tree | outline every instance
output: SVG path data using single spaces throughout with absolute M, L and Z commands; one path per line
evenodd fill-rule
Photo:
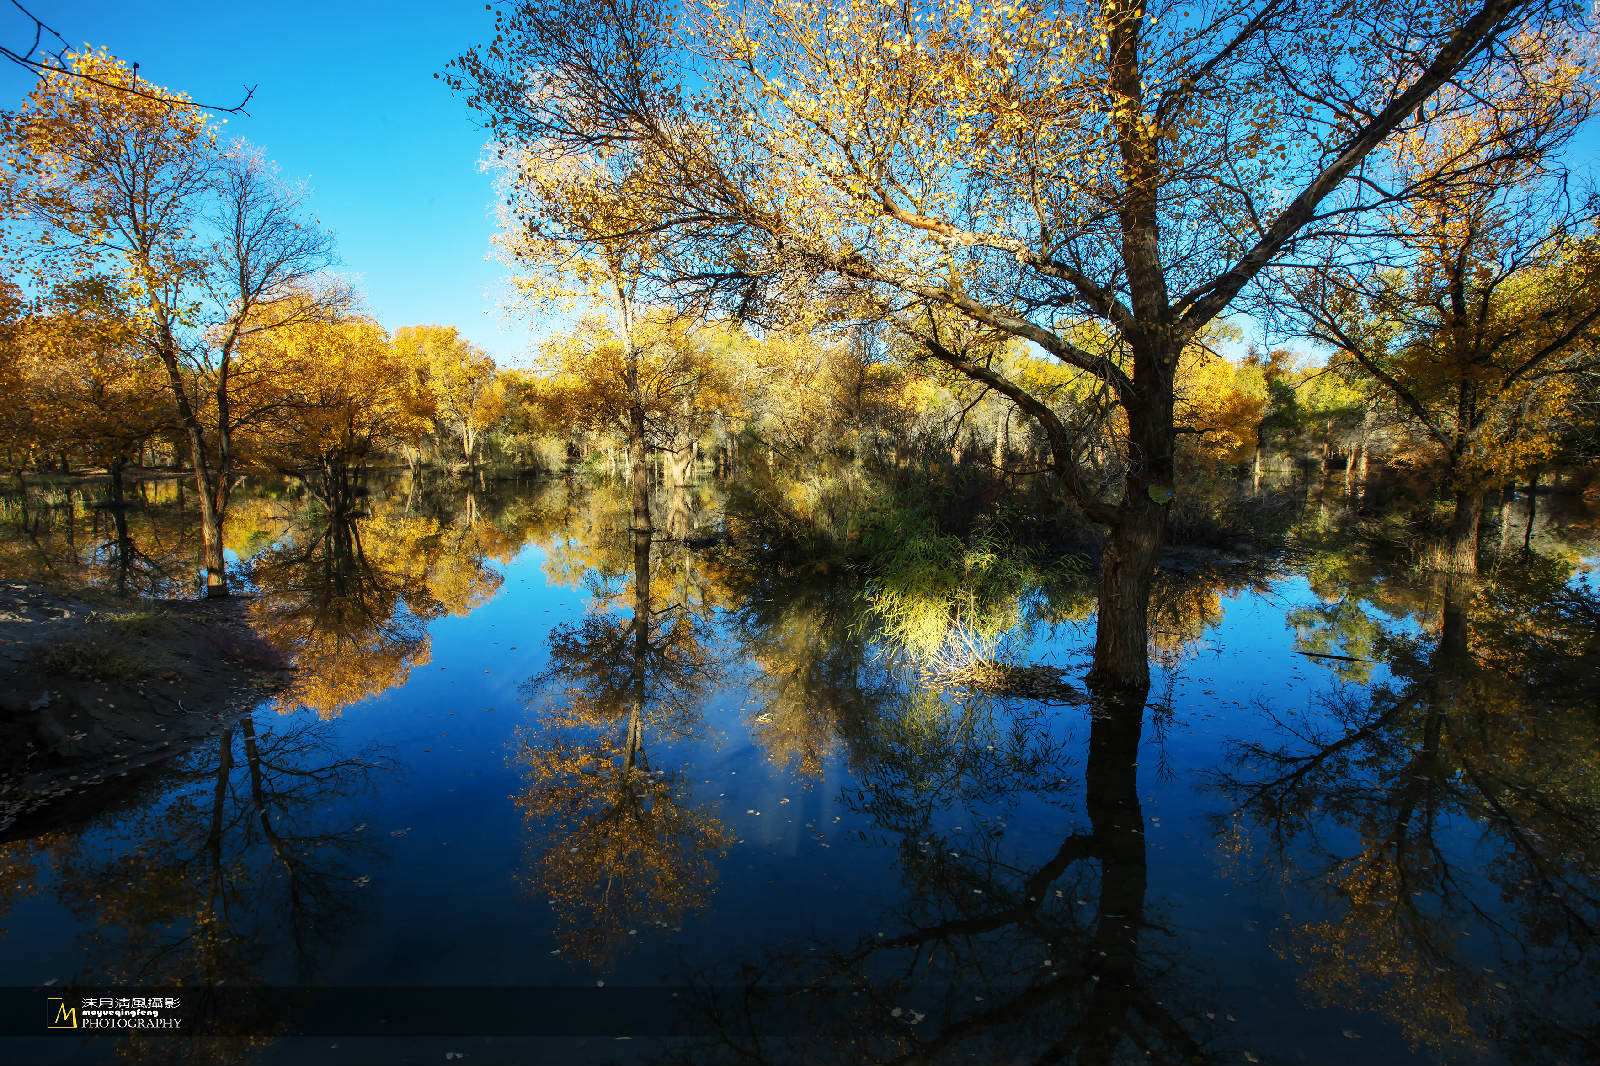
M 400 328 L 394 335 L 395 352 L 422 381 L 433 413 L 436 441 L 441 425 L 456 437 L 467 465 L 474 466 L 478 463 L 483 435 L 502 418 L 508 405 L 508 393 L 492 358 L 461 336 L 455 327 L 427 325 Z
M 1387 185 L 1377 147 L 1423 120 L 1508 92 L 1526 71 L 1506 62 L 1503 43 L 1514 33 L 1559 43 L 1567 5 L 1500 0 L 1433 6 L 1387 0 L 1336 11 L 1280 0 L 1184 5 L 1127 0 L 1087 0 L 1041 8 L 956 1 L 855 4 L 785 0 L 669 6 L 649 0 L 573 0 L 555 5 L 525 3 L 497 14 L 495 41 L 459 59 L 451 80 L 485 116 L 501 143 L 571 160 L 602 151 L 625 162 L 644 209 L 599 224 L 598 238 L 655 236 L 667 277 L 751 316 L 825 298 L 853 313 L 883 319 L 951 367 L 1007 397 L 1043 429 L 1063 487 L 1108 534 L 1102 558 L 1093 682 L 1101 689 L 1148 690 L 1147 601 L 1175 488 L 1175 380 L 1182 351 L 1272 264 L 1363 227 L 1378 206 L 1418 190 Z M 1049 406 L 1017 382 L 949 347 L 928 329 L 934 307 L 992 333 L 1021 339 L 1095 378 L 1126 417 L 1119 484 L 1107 490 L 1081 473 L 1072 434 Z M 1470 179 L 1497 156 L 1496 130 L 1479 130 L 1481 147 L 1424 183 L 1442 191 Z M 1077 340 L 1082 323 L 1096 322 L 1106 343 L 1088 348 Z
M 1282 437 L 1296 425 L 1298 404 L 1291 377 L 1295 355 L 1285 349 L 1276 349 L 1264 354 L 1253 346 L 1248 352 L 1240 369 L 1240 387 L 1260 401 L 1259 415 L 1254 428 L 1251 476 L 1253 495 L 1259 495 L 1265 455 L 1272 437 Z
M 1405 181 L 1430 190 L 1387 211 L 1389 237 L 1365 261 L 1324 269 L 1299 292 L 1310 335 L 1338 351 L 1348 375 L 1384 391 L 1418 429 L 1423 449 L 1440 470 L 1455 508 L 1437 566 L 1458 573 L 1476 572 L 1477 534 L 1485 490 L 1509 483 L 1552 455 L 1576 375 L 1595 369 L 1594 345 L 1600 334 L 1600 199 L 1574 202 L 1560 152 L 1600 103 L 1582 51 L 1546 50 L 1546 42 L 1517 38 L 1511 49 L 1529 70 L 1528 83 L 1481 105 L 1451 110 L 1395 143 L 1396 169 Z M 1479 181 L 1444 194 L 1431 188 L 1434 174 L 1460 166 L 1464 155 L 1487 152 L 1485 142 L 1508 142 L 1517 151 L 1484 165 Z
M 522 141 L 500 149 L 507 193 L 500 247 L 505 260 L 525 272 L 516 281 L 523 298 L 568 300 L 579 296 L 598 301 L 610 308 L 621 347 L 623 382 L 627 394 L 629 466 L 633 497 L 633 523 L 636 533 L 651 530 L 646 451 L 647 417 L 640 373 L 640 352 L 636 335 L 641 313 L 650 301 L 649 269 L 661 246 L 648 232 L 657 220 L 639 213 L 651 204 L 625 156 L 595 148 L 576 156 L 549 150 L 558 146 Z
M 46 303 L 24 320 L 16 365 L 20 372 L 18 399 L 29 411 L 32 441 L 63 457 L 71 451 L 107 469 L 112 504 L 122 504 L 122 467 L 144 444 L 171 423 L 170 400 L 157 366 L 138 345 L 138 322 L 127 317 L 123 294 L 111 279 L 90 277 L 58 285 Z
M 258 153 L 244 145 L 224 154 L 209 119 L 184 96 L 151 85 L 104 51 L 69 55 L 70 69 L 41 77 L 21 110 L 5 113 L 0 129 L 8 149 L 7 216 L 27 223 L 23 246 L 41 283 L 103 267 L 119 274 L 144 324 L 143 343 L 165 371 L 194 470 L 202 528 L 207 595 L 227 595 L 222 529 L 234 475 L 233 434 L 264 412 L 236 403 L 236 392 L 250 383 L 234 380 L 238 345 L 247 337 L 285 324 L 302 314 L 345 299 L 335 286 L 310 299 L 312 277 L 332 260 L 328 235 L 301 219 L 301 195 L 281 185 Z
M 268 429 L 266 447 L 273 464 L 311 480 L 326 501 L 337 507 L 348 497 L 349 482 L 360 477 L 368 463 L 424 436 L 433 405 L 380 326 L 369 319 L 353 316 L 334 321 L 306 320 L 275 331 L 253 345 L 250 354 L 253 363 L 272 368 L 278 414 Z
M 587 319 L 574 331 L 554 337 L 541 347 L 542 376 L 531 383 L 530 392 L 545 424 L 570 430 L 620 433 L 631 449 L 637 425 L 645 450 L 665 454 L 668 479 L 673 485 L 684 485 L 692 471 L 696 449 L 717 416 L 735 417 L 744 391 L 736 387 L 724 354 L 736 342 L 725 327 L 696 325 L 660 316 L 644 315 L 635 321 L 631 363 L 627 345 L 602 319 Z

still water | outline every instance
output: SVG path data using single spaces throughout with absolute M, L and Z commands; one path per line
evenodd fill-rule
M 250 491 L 229 521 L 254 624 L 301 666 L 289 689 L 95 809 L 0 845 L 0 986 L 180 988 L 196 1011 L 229 1011 L 219 1031 L 171 1040 L 95 1040 L 59 1031 L 0 1044 L 7 1061 L 514 1062 L 1580 1062 L 1600 1060 L 1600 656 L 1593 520 L 1542 524 L 1530 555 L 1516 541 L 1472 588 L 1434 583 L 1349 542 L 1346 518 L 1326 503 L 1303 516 L 1291 551 L 1269 561 L 1178 553 L 1162 576 L 1152 643 L 1156 682 L 1143 715 L 1092 715 L 1084 705 L 940 689 L 885 652 L 863 620 L 859 587 L 823 566 L 766 567 L 713 538 L 724 501 L 715 485 L 660 494 L 656 536 L 635 542 L 620 490 L 605 484 L 556 481 L 371 492 L 356 517 L 333 521 L 310 497 L 283 487 Z M 194 538 L 169 484 L 129 515 L 133 553 L 113 553 L 93 511 L 71 504 L 4 546 L 4 574 L 165 595 L 190 586 Z M 1006 652 L 1082 675 L 1093 639 L 1088 591 L 1032 610 Z M 241 1004 L 237 990 L 254 986 L 305 991 Z

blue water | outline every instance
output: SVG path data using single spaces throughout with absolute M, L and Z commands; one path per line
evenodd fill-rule
M 1153 688 L 1126 769 L 1093 771 L 1088 707 L 938 689 L 873 646 L 845 655 L 809 603 L 848 613 L 859 598 L 847 582 L 720 580 L 727 563 L 658 537 L 650 586 L 662 628 L 693 618 L 693 640 L 662 652 L 646 680 L 631 814 L 606 805 L 618 776 L 628 699 L 564 724 L 571 679 L 551 679 L 553 634 L 594 621 L 622 636 L 587 666 L 617 671 L 626 697 L 634 556 L 602 522 L 576 582 L 570 544 L 544 531 L 484 562 L 479 603 L 422 619 L 426 646 L 378 693 L 330 710 L 266 701 L 252 714 L 279 850 L 262 823 L 239 730 L 199 746 L 100 813 L 6 846 L 9 909 L 0 912 L 0 984 L 15 987 L 161 986 L 503 987 L 507 1012 L 528 1019 L 520 1035 L 296 1036 L 293 1016 L 251 1045 L 240 1035 L 199 1055 L 290 1062 L 656 1061 L 1011 1061 L 1440 1062 L 1579 1061 L 1595 1052 L 1596 843 L 1559 837 L 1570 816 L 1600 809 L 1594 747 L 1520 748 L 1490 803 L 1447 803 L 1466 775 L 1500 762 L 1438 764 L 1426 843 L 1399 845 L 1392 883 L 1349 875 L 1408 807 L 1390 770 L 1429 742 L 1421 725 L 1379 731 L 1283 809 L 1262 813 L 1242 798 L 1270 773 L 1243 757 L 1248 749 L 1308 751 L 1356 732 L 1339 701 L 1374 708 L 1418 679 L 1439 633 L 1438 605 L 1426 589 L 1374 602 L 1367 593 L 1412 582 L 1398 568 L 1341 589 L 1385 637 L 1359 681 L 1340 679 L 1345 661 L 1310 657 L 1288 615 L 1330 604 L 1330 585 L 1293 561 L 1229 561 L 1174 577 L 1215 591 L 1214 606 L 1156 655 Z M 1593 707 L 1552 705 L 1547 692 L 1493 705 L 1455 688 L 1436 701 L 1451 737 L 1490 713 L 1514 732 L 1563 730 Z M 1012 654 L 1082 673 L 1093 641 L 1092 619 L 1039 626 Z M 682 1037 L 633 1031 L 643 988 L 720 999 L 724 1026 L 686 1004 Z M 104 1061 L 110 1043 L 57 1034 L 10 1042 L 18 1061 Z M 552 1037 L 539 989 L 595 989 L 582 1036 Z M 1519 860 L 1543 869 L 1545 905 L 1519 898 Z M 736 988 L 777 988 L 782 1004 L 741 1013 Z M 1132 947 L 1114 934 L 1122 899 L 1143 905 Z M 1028 880 L 1062 850 L 1081 849 L 1052 879 Z M 1437 918 L 1418 923 L 1399 911 L 1438 899 Z M 218 806 L 219 750 L 234 759 Z M 207 851 L 216 824 L 222 874 Z M 1103 809 L 1087 808 L 1091 778 Z

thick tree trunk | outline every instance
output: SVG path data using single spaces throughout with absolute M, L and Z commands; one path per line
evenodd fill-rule
M 665 482 L 670 486 L 676 487 L 686 485 L 692 476 L 694 464 L 694 443 L 681 434 L 674 437 L 672 450 L 666 453 L 664 463 Z
M 1369 404 L 1364 413 L 1360 437 L 1358 443 L 1353 495 L 1358 503 L 1364 499 L 1367 481 L 1372 436 L 1376 418 L 1374 408 Z
M 1095 652 L 1088 683 L 1098 697 L 1122 701 L 1134 697 L 1141 703 L 1149 688 L 1148 639 L 1148 613 L 1155 569 L 1162 550 L 1170 505 L 1174 492 L 1174 450 L 1172 373 L 1162 366 L 1176 366 L 1176 352 L 1168 361 L 1149 354 L 1135 362 L 1135 383 L 1142 401 L 1128 409 L 1130 466 L 1122 498 L 1109 529 L 1100 567 Z
M 122 481 L 122 473 L 125 462 L 120 456 L 108 462 L 108 502 L 115 534 L 114 544 L 117 569 L 116 589 L 119 595 L 126 595 L 132 545 L 127 523 L 127 510 Z
M 1100 562 L 1095 652 L 1088 683 L 1097 691 L 1148 691 L 1149 681 L 1148 654 L 1148 611 L 1155 567 L 1162 548 L 1164 509 L 1145 500 L 1146 507 L 1130 509 L 1110 531 Z
M 632 529 L 637 534 L 649 534 L 652 529 L 649 505 L 650 481 L 645 442 L 645 413 L 641 405 L 635 404 L 631 407 L 628 440 L 628 450 L 630 466 L 632 505 Z
M 1447 573 L 1469 575 L 1477 573 L 1478 534 L 1484 498 L 1482 489 L 1468 491 L 1458 491 L 1455 500 L 1455 511 L 1440 549 L 1439 568 Z
M 190 432 L 196 491 L 199 503 L 202 538 L 202 563 L 205 573 L 205 593 L 208 598 L 226 597 L 229 593 L 224 552 L 222 518 L 216 505 L 212 475 L 206 467 L 203 449 L 199 437 L 199 431 L 197 427 Z
M 1500 539 L 1498 551 L 1501 555 L 1505 554 L 1509 547 L 1511 522 L 1514 498 L 1514 488 L 1510 485 L 1506 485 L 1500 490 L 1499 511 L 1499 529 Z

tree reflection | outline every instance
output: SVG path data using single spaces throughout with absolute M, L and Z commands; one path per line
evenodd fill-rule
M 0 572 L 11 578 L 43 582 L 65 588 L 103 588 L 121 595 L 179 596 L 193 590 L 194 523 L 182 513 L 182 498 L 171 482 L 138 482 L 129 493 L 106 498 L 87 488 L 52 489 L 42 494 L 31 490 L 0 496 L 0 515 L 6 515 L 4 535 L 0 535 Z
M 756 709 L 749 723 L 753 737 L 772 761 L 789 766 L 811 781 L 820 778 L 826 756 L 836 748 L 846 723 L 868 718 L 879 703 L 893 695 L 890 680 L 881 668 L 873 669 L 873 652 L 860 624 L 861 604 L 855 586 L 835 579 L 799 580 L 764 572 L 757 574 L 729 573 L 728 577 L 742 606 L 735 614 L 735 631 L 743 657 L 757 668 L 747 684 Z
M 1344 689 L 1311 714 L 1277 720 L 1278 742 L 1241 743 L 1217 786 L 1237 804 L 1235 842 L 1268 873 L 1317 893 L 1328 916 L 1295 928 L 1283 949 L 1303 966 L 1303 984 L 1322 1002 L 1362 1005 L 1390 1016 L 1413 1044 L 1449 1049 L 1510 1045 L 1519 1061 L 1591 1056 L 1600 1049 L 1587 1025 L 1600 975 L 1600 886 L 1593 873 L 1600 868 L 1600 753 L 1594 744 L 1597 642 L 1588 620 L 1599 617 L 1592 591 L 1565 583 L 1568 568 L 1523 582 L 1474 588 L 1464 578 L 1450 578 L 1441 590 L 1431 636 L 1382 629 L 1371 641 L 1393 678 L 1368 689 Z
M 306 718 L 276 720 L 263 729 L 247 714 L 161 771 L 132 805 L 100 818 L 97 832 L 67 831 L 45 837 L 32 846 L 63 905 L 83 919 L 86 968 L 75 979 L 86 985 L 181 988 L 190 1035 L 171 1041 L 135 1032 L 120 1050 L 136 1062 L 233 1062 L 276 1039 L 292 1021 L 246 1001 L 222 999 L 222 988 L 315 982 L 326 952 L 358 924 L 363 889 L 383 854 L 351 806 L 372 792 L 376 777 L 393 771 L 393 760 L 380 750 L 342 751 L 322 721 Z M 108 834 L 119 846 L 104 846 Z
M 279 704 L 287 708 L 305 706 L 328 718 L 357 702 L 402 684 L 412 669 L 429 661 L 430 645 L 427 623 L 441 616 L 465 614 L 489 598 L 502 582 L 488 560 L 508 556 L 520 543 L 507 547 L 493 524 L 482 515 L 470 490 L 466 501 L 432 514 L 409 512 L 398 498 L 365 496 L 348 487 L 328 500 L 329 510 L 303 514 L 280 541 L 255 558 L 248 572 L 259 594 L 250 607 L 255 629 L 296 664 L 296 671 Z
M 906 884 L 903 903 L 879 918 L 852 945 L 805 945 L 705 977 L 697 1005 L 720 1039 L 688 1046 L 685 1057 L 693 1062 L 1197 1062 L 1208 1057 L 1198 1010 L 1183 1010 L 1186 988 L 1175 952 L 1150 908 L 1143 817 L 1136 786 L 1143 705 L 1094 706 L 1082 778 L 1086 824 L 1041 841 L 1035 833 L 1007 836 L 1011 810 L 1043 802 L 1068 824 L 1079 781 L 1072 745 L 1053 739 L 1044 717 L 975 699 L 937 712 L 923 692 L 890 709 L 869 750 L 851 756 L 860 784 L 846 793 L 846 802 L 870 815 L 876 831 L 897 847 Z M 951 814 L 960 814 L 963 827 L 948 828 Z
M 684 772 L 652 765 L 646 741 L 688 735 L 698 728 L 701 702 L 719 674 L 707 618 L 692 593 L 688 559 L 653 556 L 650 531 L 632 533 L 632 571 L 624 583 L 602 572 L 593 610 L 579 622 L 558 627 L 551 633 L 549 667 L 528 683 L 529 700 L 544 703 L 544 722 L 518 735 L 515 756 L 525 775 L 516 801 L 535 837 L 530 849 L 528 891 L 550 899 L 561 949 L 597 968 L 606 967 L 642 929 L 679 927 L 686 913 L 706 906 L 731 835 L 706 806 L 696 804 Z M 626 619 L 610 609 L 623 599 L 632 603 Z

